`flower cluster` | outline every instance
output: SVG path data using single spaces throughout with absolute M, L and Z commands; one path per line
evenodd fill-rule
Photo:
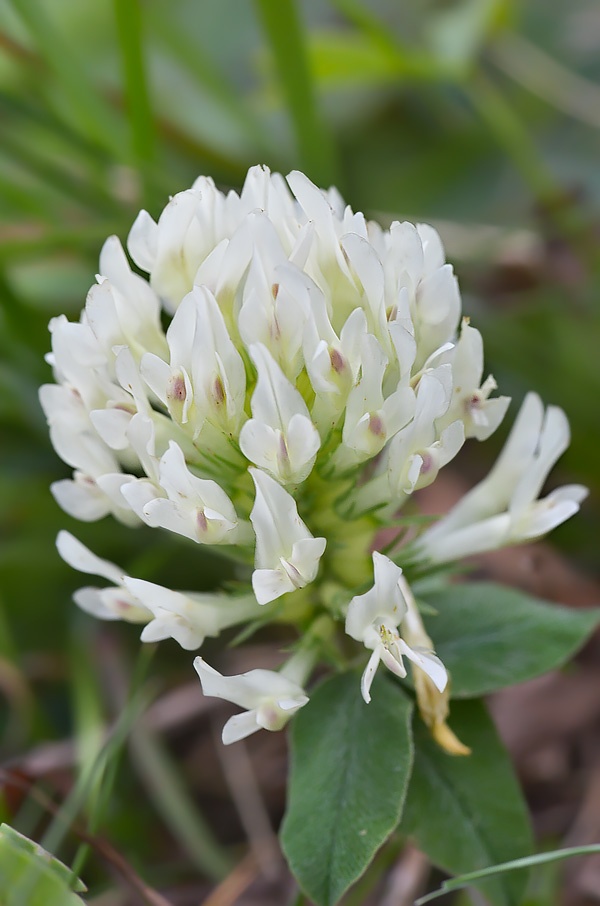
M 319 656 L 336 642 L 336 625 L 371 652 L 361 683 L 366 703 L 379 662 L 402 678 L 410 660 L 422 713 L 446 748 L 461 749 L 446 726 L 448 677 L 426 633 L 401 565 L 438 563 L 542 535 L 576 511 L 585 491 L 572 485 L 537 500 L 548 471 L 569 441 L 564 414 L 529 394 L 502 455 L 488 477 L 438 523 L 388 557 L 376 550 L 379 535 L 417 490 L 430 484 L 469 438 L 486 439 L 502 421 L 510 399 L 490 396 L 496 386 L 492 376 L 484 380 L 481 334 L 462 317 L 459 289 L 437 233 L 431 226 L 394 222 L 387 231 L 345 206 L 336 190 L 321 191 L 297 171 L 284 178 L 257 166 L 249 171 L 242 192 L 224 194 L 206 177 L 172 198 L 157 222 L 142 210 L 128 235 L 128 254 L 147 280 L 134 271 L 117 237 L 109 238 L 101 251 L 99 275 L 77 324 L 62 316 L 51 320 L 53 382 L 40 390 L 55 450 L 75 472 L 51 487 L 58 504 L 70 515 L 88 522 L 111 514 L 123 523 L 161 528 L 198 544 L 218 545 L 235 557 L 239 579 L 247 584 L 239 594 L 174 591 L 125 574 L 119 567 L 95 556 L 66 531 L 59 534 L 58 551 L 74 568 L 108 579 L 108 588 L 80 588 L 75 602 L 98 618 L 143 623 L 142 642 L 171 638 L 190 651 L 228 627 L 253 619 L 295 621 L 299 641 L 281 671 L 253 670 L 239 677 L 224 677 L 198 657 L 195 663 L 205 694 L 223 697 L 247 710 L 227 723 L 223 740 L 230 743 L 260 728 L 279 729 L 308 700 L 304 687 Z

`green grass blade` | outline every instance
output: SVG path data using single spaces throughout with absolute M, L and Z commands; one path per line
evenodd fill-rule
M 210 828 L 194 804 L 191 797 L 182 780 L 181 773 L 175 766 L 161 742 L 149 728 L 139 725 L 132 734 L 130 743 L 135 761 L 144 780 L 149 795 L 163 820 L 195 865 L 210 878 L 221 881 L 227 875 L 233 866 L 214 838 Z
M 481 120 L 485 124 L 496 141 L 512 160 L 524 181 L 540 202 L 544 203 L 560 196 L 559 186 L 546 166 L 527 130 L 512 106 L 508 103 L 499 87 L 481 71 L 469 83 L 464 85 L 464 90 Z
M 226 76 L 199 46 L 194 34 L 177 25 L 170 11 L 161 9 L 158 3 L 149 4 L 145 14 L 152 29 L 152 37 L 162 46 L 173 62 L 189 74 L 199 86 L 221 111 L 225 112 L 259 154 L 273 157 L 273 152 L 267 139 L 263 125 L 250 108 L 242 99 L 239 92 L 231 85 Z
M 56 852 L 87 799 L 95 778 L 106 770 L 106 766 L 117 756 L 131 731 L 132 727 L 148 706 L 148 690 L 141 689 L 134 694 L 118 718 L 110 735 L 96 758 L 93 769 L 86 772 L 85 776 L 81 776 L 63 803 L 43 838 L 42 846 L 50 852 Z
M 123 136 L 122 124 L 92 82 L 81 60 L 73 48 L 63 37 L 46 11 L 48 7 L 36 0 L 10 0 L 12 6 L 34 40 L 36 51 L 51 70 L 71 108 L 73 119 L 84 133 L 100 146 L 109 149 L 118 160 L 122 158 Z
M 109 221 L 100 220 L 92 223 L 83 224 L 78 228 L 64 227 L 41 229 L 37 223 L 24 235 L 10 236 L 2 239 L 0 246 L 0 263 L 13 264 L 18 261 L 36 259 L 58 252 L 63 252 L 89 254 L 94 260 L 105 238 L 112 233 L 127 232 L 127 224 L 125 220 L 115 218 Z M 0 199 L 9 199 L 9 193 L 5 191 L 5 184 L 0 176 Z
M 415 906 L 421 906 L 450 892 L 467 887 L 474 881 L 507 872 L 530 868 L 545 864 L 579 856 L 600 853 L 600 844 L 593 844 L 584 846 L 569 848 L 542 853 L 503 863 L 461 875 L 452 879 L 443 882 L 441 888 L 422 897 L 415 902 Z
M 289 113 L 293 123 L 301 165 L 311 178 L 323 186 L 336 181 L 336 167 L 333 140 L 330 130 L 319 115 L 312 76 L 310 71 L 305 31 L 301 22 L 294 0 L 255 0 L 258 14 L 271 50 Z
M 439 81 L 452 80 L 455 76 L 454 71 L 429 51 L 419 48 L 405 46 L 398 35 L 394 34 L 385 22 L 381 20 L 373 10 L 357 0 L 330 0 L 331 4 L 366 38 L 385 56 L 393 60 L 398 75 L 417 81 Z
M 133 162 L 142 170 L 145 164 L 153 162 L 156 158 L 156 137 L 143 52 L 143 27 L 140 0 L 114 0 L 115 16 L 122 63 L 124 91 L 131 134 L 131 142 Z
M 87 179 L 81 179 L 70 174 L 67 161 L 58 164 L 45 155 L 43 148 L 36 147 L 16 133 L 9 134 L 5 131 L 2 135 L 2 152 L 35 177 L 45 186 L 50 186 L 56 191 L 81 206 L 89 208 L 93 211 L 105 214 L 114 214 L 122 209 L 120 203 L 107 193 L 98 189 Z

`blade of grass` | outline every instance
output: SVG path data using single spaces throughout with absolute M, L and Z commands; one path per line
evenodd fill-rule
M 45 372 L 45 368 L 39 360 L 37 350 L 46 348 L 48 344 L 46 328 L 34 311 L 29 307 L 15 291 L 0 258 L 0 325 L 2 329 L 0 339 L 0 347 L 7 361 L 17 364 L 24 374 L 32 376 L 34 380 Z
M 367 38 L 385 54 L 393 58 L 398 74 L 416 80 L 435 81 L 455 78 L 455 72 L 432 54 L 420 49 L 408 48 L 372 10 L 356 0 L 330 0 L 332 6 L 336 9 Z
M 13 133 L 9 134 L 5 129 L 2 134 L 2 150 L 5 155 L 9 155 L 22 167 L 27 170 L 44 184 L 49 185 L 55 190 L 61 193 L 80 206 L 91 208 L 94 212 L 113 214 L 121 210 L 121 204 L 106 192 L 97 189 L 86 179 L 79 179 L 71 175 L 65 166 L 57 164 L 44 154 L 43 149 L 35 147 L 29 142 L 22 140 Z
M 89 716 L 83 719 L 91 732 L 91 737 L 86 740 L 88 747 L 88 758 L 82 765 L 82 775 L 86 770 L 91 772 L 91 778 L 88 787 L 89 791 L 86 806 L 88 813 L 88 831 L 92 834 L 96 833 L 108 807 L 116 779 L 123 750 L 122 746 L 114 749 L 110 757 L 97 770 L 96 763 L 101 750 L 97 748 L 94 752 L 94 725 L 90 725 Z M 144 646 L 139 653 L 131 682 L 130 696 L 141 689 L 155 651 L 154 646 Z M 98 716 L 103 710 L 97 694 L 98 684 L 98 677 L 85 670 L 85 665 L 81 664 L 79 670 L 88 673 L 84 680 L 92 687 L 85 697 L 93 696 L 96 713 L 96 728 L 99 724 Z M 79 846 L 72 863 L 72 872 L 76 877 L 82 870 L 92 849 L 90 842 L 84 842 Z M 75 664 L 80 660 L 76 655 Z M 85 707 L 85 701 L 79 703 Z
M 574 72 L 523 36 L 515 32 L 506 33 L 490 47 L 489 53 L 495 65 L 509 77 L 525 88 L 568 116 L 596 129 L 600 129 L 600 86 L 578 73 Z
M 11 239 L 14 233 L 15 220 L 28 215 L 48 221 L 56 218 L 53 209 L 56 199 L 49 193 L 44 191 L 42 186 L 40 186 L 41 191 L 34 191 L 19 184 L 14 174 L 2 173 L 2 167 L 5 163 L 3 160 L 0 164 L 0 198 L 2 202 L 2 211 L 3 219 L 8 222 Z
M 293 123 L 301 165 L 311 178 L 324 186 L 337 181 L 335 153 L 332 135 L 327 125 L 319 114 L 309 62 L 305 32 L 294 0 L 255 0 L 257 11 L 273 57 L 289 113 Z
M 506 99 L 500 86 L 480 69 L 471 80 L 463 85 L 464 92 L 500 147 L 504 148 L 532 193 L 546 219 L 570 247 L 571 253 L 580 264 L 595 267 L 597 263 L 597 242 L 593 237 L 592 230 L 582 206 L 568 203 L 568 194 L 545 162 L 516 110 Z
M 26 231 L 21 235 L 6 236 L 0 231 L 0 262 L 14 263 L 19 260 L 41 257 L 49 253 L 65 251 L 90 254 L 96 257 L 99 250 L 106 237 L 114 233 L 122 234 L 127 232 L 127 223 L 120 218 L 105 222 L 105 221 L 83 224 L 78 228 L 41 229 L 38 223 L 30 224 L 29 236 Z M 4 187 L 0 178 L 0 198 L 3 197 Z M 24 223 L 25 228 L 29 225 Z
M 3 88 L 0 92 L 0 103 L 3 112 L 2 116 L 16 115 L 22 123 L 32 123 L 45 129 L 53 135 L 59 137 L 69 147 L 73 148 L 82 153 L 91 161 L 101 164 L 107 164 L 111 159 L 106 152 L 73 128 L 56 114 L 49 106 L 30 96 L 27 96 L 9 88 Z M 43 72 L 44 64 L 40 60 L 40 68 Z
M 70 107 L 74 120 L 82 131 L 97 144 L 110 150 L 118 162 L 122 159 L 123 137 L 122 123 L 94 85 L 76 51 L 63 37 L 46 11 L 48 7 L 43 5 L 37 0 L 10 0 L 12 7 L 28 30 L 35 43 L 36 49 L 54 75 Z
M 92 208 L 107 211 L 117 211 L 120 201 L 112 190 L 109 178 L 114 162 L 109 153 L 93 144 L 90 140 L 78 133 L 52 112 L 49 106 L 45 107 L 29 98 L 7 91 L 0 90 L 0 122 L 3 128 L 0 146 L 6 147 L 11 137 L 17 137 L 17 155 L 13 150 L 16 165 L 27 175 L 32 169 L 30 159 L 32 151 L 36 151 L 36 157 L 52 163 L 58 168 L 56 161 L 68 161 L 69 171 L 79 174 L 74 181 L 82 189 L 73 193 L 74 200 L 80 203 L 84 198 Z M 34 191 L 30 190 L 31 196 L 41 199 L 40 203 L 47 208 L 46 218 L 56 222 L 59 218 L 49 209 L 55 206 L 57 194 L 66 193 L 61 178 L 54 179 L 36 171 L 37 183 Z M 25 159 L 18 149 L 24 145 L 29 155 Z M 27 210 L 29 205 L 25 204 L 22 209 Z
M 426 895 L 415 901 L 415 906 L 421 906 L 448 893 L 467 887 L 474 881 L 507 872 L 525 869 L 578 856 L 600 853 L 600 843 L 585 846 L 575 847 L 537 854 L 512 861 L 502 863 L 459 876 L 443 882 L 441 888 Z
M 134 725 L 147 708 L 150 698 L 149 690 L 142 683 L 153 650 L 142 648 L 137 663 L 128 701 L 119 716 L 96 758 L 93 767 L 86 772 L 85 776 L 81 775 L 60 808 L 41 841 L 41 845 L 50 852 L 56 853 L 74 821 L 86 802 L 96 777 L 105 772 L 107 767 L 119 754 Z
M 132 162 L 143 172 L 146 164 L 155 162 L 157 154 L 155 127 L 151 108 L 150 97 L 143 51 L 143 27 L 141 6 L 139 0 L 114 0 L 115 17 L 121 57 L 125 98 L 131 137 Z
M 182 780 L 180 771 L 175 767 L 168 753 L 154 732 L 146 726 L 139 724 L 131 735 L 130 743 L 134 759 L 144 780 L 148 794 L 163 820 L 195 865 L 212 880 L 222 880 L 232 868 L 232 864 L 214 838 L 210 828 L 192 801 L 190 794 Z
M 77 816 L 87 799 L 89 790 L 99 773 L 103 772 L 106 766 L 121 748 L 133 724 L 147 706 L 147 695 L 143 691 L 131 698 L 116 724 L 113 732 L 100 751 L 92 767 L 85 775 L 81 774 L 73 788 L 56 813 L 40 844 L 48 852 L 56 854 L 63 840 L 74 824 Z M 28 903 L 36 880 L 33 876 L 24 876 L 19 891 L 24 903 Z
M 507 102 L 500 89 L 480 70 L 469 83 L 464 85 L 464 90 L 472 105 L 498 143 L 510 157 L 525 182 L 542 205 L 551 202 L 561 195 L 560 188 L 541 158 L 528 132 L 511 105 Z
M 260 154 L 272 157 L 274 152 L 266 138 L 264 127 L 241 97 L 240 93 L 230 84 L 227 78 L 207 55 L 204 49 L 200 49 L 194 35 L 177 25 L 170 10 L 163 11 L 158 3 L 149 4 L 145 12 L 152 29 L 152 37 L 158 41 L 173 61 L 189 73 L 220 110 L 225 112 Z
M 88 655 L 83 651 L 79 638 L 73 638 L 71 646 L 71 676 L 76 745 L 80 779 L 85 785 L 89 774 L 89 781 L 85 807 L 88 816 L 94 815 L 100 798 L 108 765 L 104 764 L 101 769 L 95 771 L 95 766 L 102 747 L 104 735 L 104 719 L 102 702 L 98 690 L 98 679 L 93 670 Z M 78 876 L 89 852 L 89 844 L 85 843 L 79 847 L 72 865 L 73 874 Z M 117 760 L 113 758 L 111 765 Z

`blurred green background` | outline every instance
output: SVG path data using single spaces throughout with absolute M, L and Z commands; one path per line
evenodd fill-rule
M 405 4 L 390 0 L 103 0 L 75 4 L 69 0 L 5 0 L 0 6 L 0 533 L 0 687 L 4 700 L 4 745 L 7 758 L 44 740 L 95 731 L 106 716 L 77 637 L 97 646 L 100 631 L 70 603 L 70 593 L 81 581 L 57 557 L 53 541 L 59 528 L 68 528 L 98 553 L 147 578 L 182 587 L 210 587 L 225 572 L 218 560 L 184 556 L 164 533 L 126 530 L 109 519 L 94 525 L 77 524 L 59 510 L 48 492 L 49 483 L 69 473 L 51 449 L 37 397 L 37 385 L 49 379 L 47 321 L 57 313 L 76 318 L 94 277 L 101 243 L 112 232 L 124 239 L 141 206 L 156 218 L 170 195 L 189 186 L 198 173 L 211 174 L 222 188 L 240 186 L 248 166 L 260 162 L 283 172 L 299 167 L 320 185 L 336 184 L 350 205 L 387 224 L 396 218 L 431 222 L 439 229 L 461 282 L 465 311 L 484 335 L 488 364 L 503 392 L 514 396 L 510 419 L 528 388 L 567 410 L 574 442 L 551 481 L 583 481 L 593 489 L 582 515 L 559 530 L 554 539 L 585 569 L 593 569 L 597 552 L 600 367 L 600 219 L 600 7 L 595 0 L 424 0 Z M 466 467 L 478 477 L 491 462 L 506 427 L 489 443 L 469 450 Z M 146 820 L 144 809 L 126 814 L 108 816 L 112 838 L 126 837 Z M 189 663 L 174 647 L 159 656 L 172 684 L 189 677 Z M 123 645 L 137 651 L 136 631 L 123 629 Z

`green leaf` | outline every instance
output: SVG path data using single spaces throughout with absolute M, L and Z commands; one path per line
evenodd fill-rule
M 434 863 L 450 873 L 470 872 L 496 863 L 526 856 L 531 852 L 533 844 L 527 809 L 510 761 L 482 701 L 455 702 L 451 710 L 450 723 L 459 738 L 473 750 L 470 756 L 454 757 L 447 754 L 435 744 L 421 721 L 415 721 L 415 762 L 400 830 L 415 841 Z M 511 874 L 476 884 L 494 906 L 516 906 L 523 889 L 523 875 Z
M 359 674 L 353 671 L 328 678 L 316 689 L 309 702 L 294 719 L 292 737 L 291 776 L 287 810 L 281 834 L 283 848 L 293 873 L 308 896 L 319 906 L 333 906 L 353 882 L 363 873 L 377 850 L 396 826 L 401 813 L 412 763 L 412 745 L 410 729 L 411 703 L 398 686 L 385 677 L 378 677 L 374 683 L 372 702 L 368 705 L 361 699 Z
M 519 591 L 491 583 L 466 583 L 448 586 L 444 589 L 427 594 L 427 604 L 438 612 L 436 616 L 424 616 L 437 652 L 451 675 L 451 695 L 458 698 L 475 697 L 540 675 L 563 664 L 577 651 L 600 622 L 600 609 L 578 610 L 544 602 Z
M 82 906 L 83 902 L 73 891 L 85 891 L 86 887 L 79 879 L 74 878 L 69 868 L 52 856 L 40 846 L 3 823 L 0 827 L 0 901 L 3 906 Z
M 543 864 L 552 863 L 575 857 L 600 853 L 600 844 L 592 844 L 536 854 L 523 858 L 499 864 L 480 870 L 464 874 L 452 879 L 444 881 L 440 888 L 415 901 L 415 906 L 421 906 L 450 892 L 467 887 L 473 882 L 482 878 L 504 873 L 538 866 Z

